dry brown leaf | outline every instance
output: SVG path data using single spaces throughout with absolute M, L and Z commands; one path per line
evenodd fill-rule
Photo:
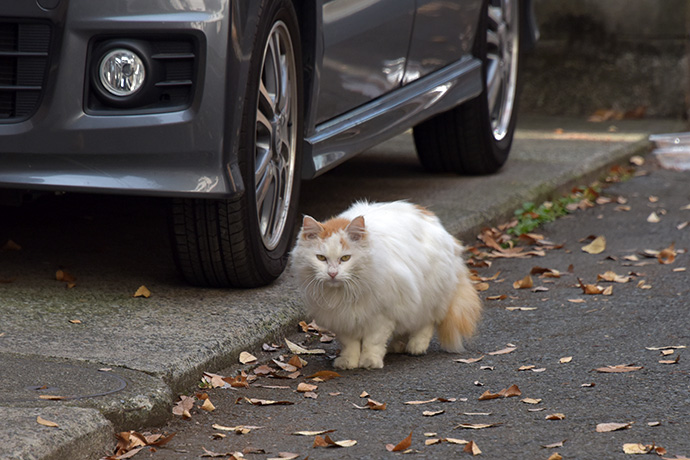
M 43 426 L 50 427 L 58 427 L 60 426 L 56 423 L 45 419 L 40 416 L 37 416 L 36 422 L 39 424 Z
M 561 413 L 553 413 L 555 414 L 550 414 L 545 417 L 546 420 L 561 420 L 565 419 L 565 415 Z
M 364 406 L 359 406 L 355 404 L 353 404 L 356 408 L 360 409 L 379 410 L 385 410 L 386 408 L 386 403 L 381 403 L 369 398 L 367 400 L 367 404 Z
M 56 400 L 63 400 L 67 398 L 64 396 L 52 395 L 48 395 L 42 394 L 44 395 L 39 395 L 39 399 L 44 400 L 51 400 L 55 401 Z
M 293 366 L 297 369 L 301 369 L 309 364 L 308 363 L 308 362 L 300 357 L 296 355 L 293 355 L 293 357 L 287 363 Z
M 148 298 L 152 295 L 150 291 L 146 286 L 142 285 L 136 291 L 133 296 L 134 298 L 141 297 Z
M 475 363 L 481 361 L 484 357 L 484 355 L 481 356 L 477 358 L 459 359 L 455 359 L 454 362 L 458 362 L 462 363 L 469 364 Z
M 318 387 L 317 385 L 309 384 L 304 382 L 300 382 L 297 388 L 297 392 L 303 393 L 312 392 L 319 388 Z
M 652 451 L 654 447 L 653 445 L 645 445 L 638 443 L 627 443 L 623 445 L 623 450 L 625 454 L 646 454 Z
M 496 427 L 500 425 L 499 423 L 481 424 L 462 423 L 454 427 L 453 429 L 461 428 L 466 429 L 473 429 L 475 430 Z
M 465 446 L 462 452 L 471 453 L 473 456 L 480 455 L 482 452 L 474 441 L 469 441 Z
M 323 380 L 321 381 L 326 381 L 339 377 L 341 377 L 341 375 L 334 371 L 324 370 L 315 373 L 305 378 L 309 379 L 313 379 L 317 378 Z
M 477 292 L 483 292 L 488 290 L 490 286 L 488 285 L 490 284 L 483 282 L 479 282 L 481 283 L 476 283 L 475 282 L 474 287 Z
M 292 353 L 297 355 L 302 354 L 324 354 L 327 352 L 322 349 L 307 349 L 299 345 L 294 343 L 287 339 L 284 339 L 289 348 Z
M 442 414 L 446 411 L 444 410 L 439 410 L 435 411 L 424 411 L 422 415 L 425 416 L 430 417 Z
M 211 403 L 210 399 L 205 399 L 201 407 L 201 409 L 207 411 L 207 412 L 211 412 L 215 410 L 215 406 Z
M 531 269 L 530 274 L 533 275 L 538 275 L 544 278 L 561 278 L 561 273 L 557 270 L 536 266 Z
M 189 396 L 181 395 L 179 400 L 175 405 L 172 410 L 172 414 L 183 417 L 185 419 L 190 419 L 191 415 L 190 411 L 194 406 L 194 398 Z
M 516 281 L 512 284 L 515 289 L 528 289 L 533 287 L 533 281 L 530 275 L 526 275 L 523 279 Z
M 632 425 L 632 421 L 627 423 L 601 423 L 596 425 L 596 432 L 604 433 L 609 432 L 621 430 L 630 428 Z
M 517 385 L 513 384 L 508 388 L 500 391 L 499 394 L 500 395 L 507 398 L 510 397 L 520 396 L 522 394 Z
M 412 433 L 414 432 L 410 432 L 410 434 L 396 445 L 390 444 L 386 444 L 386 449 L 390 452 L 397 452 L 406 450 L 411 446 L 412 438 Z
M 253 405 L 259 406 L 280 405 L 293 405 L 294 403 L 290 401 L 278 401 L 261 399 L 244 397 L 245 401 Z
M 550 456 L 549 457 L 547 460 L 563 460 L 563 458 L 559 453 L 555 453 Z
M 551 444 L 546 445 L 542 445 L 543 448 L 548 448 L 546 449 L 554 448 L 563 447 L 566 440 L 565 440 Z
M 589 244 L 582 247 L 582 251 L 589 253 L 594 255 L 602 253 L 606 248 L 606 238 L 603 236 L 598 236 Z
M 657 256 L 657 260 L 658 260 L 660 264 L 670 264 L 674 262 L 677 254 L 675 250 L 675 244 L 673 243 L 668 247 L 659 252 Z
M 495 301 L 505 300 L 507 297 L 507 295 L 503 294 L 502 295 L 488 296 L 487 295 L 486 300 Z
M 603 373 L 622 373 L 631 372 L 643 369 L 643 366 L 623 365 L 618 365 L 614 366 L 608 366 L 594 369 L 595 371 Z
M 490 355 L 501 355 L 510 353 L 516 350 L 518 348 L 513 346 L 509 346 L 503 349 L 487 353 Z
M 310 431 L 299 431 L 291 433 L 294 435 L 303 436 L 314 436 L 327 434 L 337 431 L 332 429 L 330 430 Z
M 619 275 L 612 271 L 608 271 L 603 274 L 597 274 L 597 281 L 613 282 L 618 283 L 626 283 L 631 280 L 631 276 L 625 276 Z
M 676 358 L 672 360 L 659 360 L 659 363 L 662 364 L 670 364 L 670 365 L 679 363 L 680 355 L 676 355 Z
M 573 358 L 572 356 L 570 356 L 566 357 L 560 358 L 559 362 L 562 364 L 569 363 L 571 362 Z
M 256 356 L 255 356 L 250 353 L 246 351 L 242 351 L 240 354 L 239 358 L 239 362 L 242 364 L 246 364 L 251 363 L 257 361 L 257 360 Z
M 539 404 L 542 400 L 543 399 L 526 398 L 524 398 L 520 401 L 527 404 Z
M 6 243 L 0 249 L 0 251 L 18 251 L 22 249 L 22 247 L 11 239 L 8 239 Z

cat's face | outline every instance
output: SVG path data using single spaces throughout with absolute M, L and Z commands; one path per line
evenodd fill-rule
M 363 218 L 359 217 L 351 221 L 343 219 L 334 219 L 321 223 L 307 216 L 304 221 L 294 256 L 300 259 L 299 264 L 304 268 L 308 268 L 309 273 L 307 282 L 316 282 L 324 286 L 333 287 L 339 287 L 357 280 L 367 256 L 367 241 Z

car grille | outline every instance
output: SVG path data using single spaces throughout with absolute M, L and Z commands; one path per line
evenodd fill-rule
M 48 63 L 51 33 L 51 25 L 39 23 L 0 22 L 0 122 L 17 122 L 29 118 L 35 111 L 39 104 L 45 84 Z

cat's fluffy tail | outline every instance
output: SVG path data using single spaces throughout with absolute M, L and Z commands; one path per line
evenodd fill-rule
M 463 266 L 463 270 L 461 270 L 455 294 L 451 301 L 445 317 L 438 325 L 438 334 L 441 347 L 446 351 L 454 353 L 460 352 L 464 350 L 463 343 L 463 338 L 468 338 L 473 335 L 479 322 L 482 308 L 481 302 L 478 294 L 471 282 L 466 267 Z

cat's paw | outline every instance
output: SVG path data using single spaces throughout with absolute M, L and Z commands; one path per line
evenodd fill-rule
M 338 369 L 353 369 L 358 367 L 358 362 L 350 357 L 343 356 L 339 356 L 333 361 L 333 366 Z
M 405 348 L 406 353 L 413 355 L 421 355 L 426 354 L 429 346 L 429 342 L 419 341 L 410 340 Z
M 406 351 L 406 342 L 401 340 L 392 340 L 388 346 L 388 352 L 393 353 L 402 353 Z
M 359 367 L 369 369 L 378 369 L 383 368 L 384 363 L 383 362 L 383 357 L 375 356 L 362 356 L 359 361 Z

